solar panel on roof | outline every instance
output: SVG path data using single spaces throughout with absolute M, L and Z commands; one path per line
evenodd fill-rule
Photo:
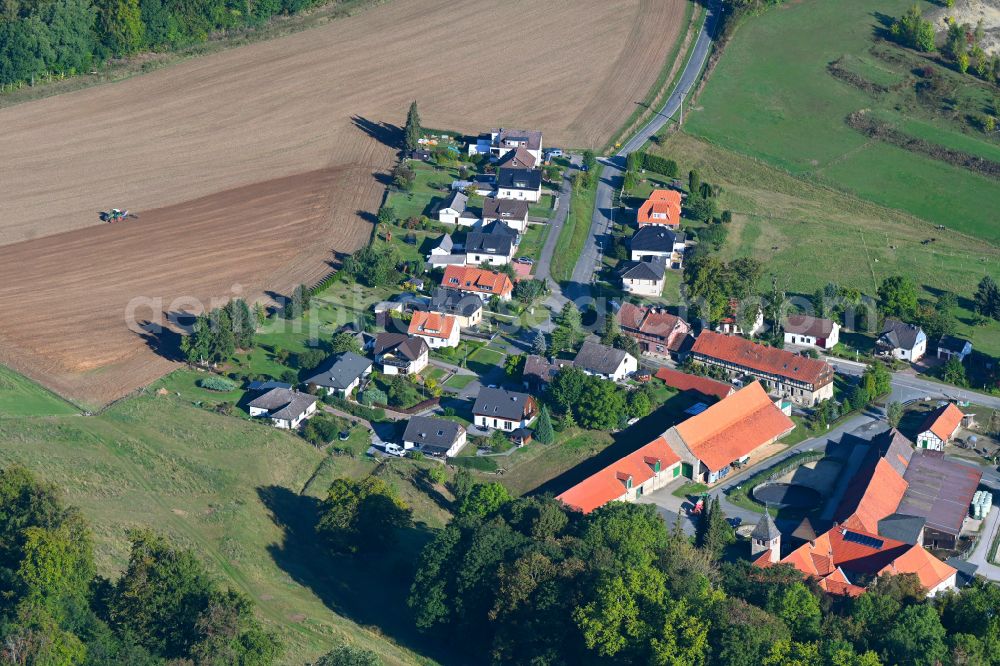
M 855 543 L 875 549 L 880 549 L 884 546 L 884 541 L 870 536 L 846 530 L 843 532 L 843 539 L 846 541 Z

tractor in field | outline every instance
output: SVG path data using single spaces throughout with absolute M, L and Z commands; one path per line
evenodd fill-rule
M 109 211 L 102 211 L 100 214 L 100 219 L 105 222 L 112 223 L 124 220 L 130 216 L 128 209 L 124 210 L 113 208 Z M 137 217 L 136 215 L 132 215 L 132 217 Z

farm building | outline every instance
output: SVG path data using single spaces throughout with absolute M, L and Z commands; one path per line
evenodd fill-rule
M 746 464 L 755 452 L 786 435 L 796 426 L 774 403 L 759 383 L 754 382 L 668 430 L 664 435 L 667 442 L 681 459 L 681 474 L 687 478 L 708 484 L 713 484 L 725 478 L 734 466 Z
M 695 362 L 722 368 L 730 377 L 750 376 L 764 383 L 768 390 L 779 397 L 786 397 L 798 404 L 811 406 L 820 401 L 832 398 L 834 374 L 832 367 L 827 362 L 798 355 L 791 352 L 763 345 L 738 337 L 724 335 L 706 330 L 701 333 L 695 341 L 690 353 Z
M 943 450 L 944 446 L 955 437 L 965 416 L 953 403 L 949 403 L 934 410 L 928 415 L 920 428 L 916 439 L 917 447 L 939 451 Z
M 680 459 L 661 436 L 589 477 L 556 497 L 565 504 L 586 514 L 612 501 L 634 501 L 645 494 L 661 488 L 680 475 Z
M 725 382 L 721 382 L 704 376 L 690 374 L 669 368 L 659 368 L 655 375 L 667 385 L 680 391 L 691 392 L 701 397 L 714 401 L 722 400 L 735 392 L 734 386 Z

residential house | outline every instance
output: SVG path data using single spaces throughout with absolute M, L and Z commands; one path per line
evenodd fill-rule
M 287 389 L 291 389 L 293 384 L 272 380 L 262 381 L 256 380 L 248 382 L 247 386 L 247 390 L 251 392 L 260 393 L 266 392 L 276 388 Z
M 453 240 L 450 234 L 444 234 L 441 237 L 430 251 L 430 255 L 428 256 L 428 260 L 436 256 L 449 256 L 451 255 L 455 245 Z
M 722 368 L 730 378 L 749 376 L 762 382 L 770 392 L 780 397 L 786 397 L 796 404 L 810 406 L 833 397 L 834 370 L 828 363 L 757 343 L 738 337 L 724 335 L 706 330 L 701 333 L 695 341 L 690 353 L 695 362 Z
M 665 260 L 661 259 L 655 259 L 651 261 L 628 262 L 619 272 L 624 292 L 643 296 L 658 297 L 662 294 L 665 284 L 665 277 L 666 273 Z
M 307 385 L 314 386 L 330 395 L 339 395 L 346 398 L 361 385 L 362 379 L 370 374 L 373 364 L 370 359 L 351 352 L 343 352 L 330 358 L 322 366 L 322 370 L 306 380 Z
M 763 551 L 754 562 L 754 566 L 765 567 L 775 564 L 789 564 L 817 582 L 819 587 L 832 594 L 856 597 L 864 593 L 868 584 L 883 574 L 915 574 L 930 597 L 942 591 L 956 588 L 956 570 L 933 556 L 921 546 L 909 544 L 865 531 L 836 525 L 829 530 L 795 549 L 783 558 L 779 559 L 780 546 Z
M 464 293 L 478 295 L 485 303 L 495 296 L 502 301 L 510 301 L 513 293 L 513 282 L 507 274 L 495 271 L 491 271 L 475 267 L 447 266 L 441 281 L 441 287 L 460 291 Z
M 541 171 L 537 169 L 523 169 L 501 168 L 497 172 L 497 187 L 496 198 L 505 199 L 520 200 L 535 203 L 539 202 L 541 198 Z
M 686 373 L 673 369 L 664 367 L 657 370 L 655 377 L 664 382 L 667 386 L 683 392 L 690 392 L 706 400 L 717 401 L 724 399 L 736 391 L 731 384 L 715 380 L 708 377 Z
M 538 355 L 531 354 L 526 356 L 522 376 L 524 386 L 529 392 L 536 393 L 541 392 L 551 381 L 561 368 L 572 364 L 568 361 L 555 359 L 550 360 Z
M 685 244 L 685 235 L 660 225 L 649 225 L 640 228 L 630 239 L 631 261 L 650 261 L 655 258 L 661 258 L 670 268 L 678 269 L 682 267 Z
M 273 388 L 248 403 L 249 412 L 251 417 L 264 417 L 269 418 L 274 426 L 283 429 L 294 429 L 316 412 L 316 404 L 318 400 L 315 396 L 286 388 Z
M 489 196 L 493 194 L 496 184 L 496 179 L 494 175 L 488 174 L 479 174 L 474 176 L 471 180 L 465 179 L 457 179 L 453 181 L 450 186 L 452 191 L 472 192 L 480 196 Z M 476 220 L 469 222 L 463 222 L 463 224 L 474 224 Z
M 587 374 L 620 382 L 638 370 L 638 363 L 635 357 L 623 350 L 588 341 L 583 343 L 573 362 L 574 366 L 582 370 Z
M 476 327 L 481 323 L 483 314 L 483 301 L 478 296 L 453 289 L 439 288 L 434 293 L 427 307 L 428 312 L 436 313 L 453 317 L 460 329 Z
M 680 459 L 661 436 L 585 479 L 556 497 L 567 506 L 587 514 L 613 501 L 626 501 L 633 502 L 643 495 L 661 488 L 680 476 Z
M 542 132 L 529 130 L 500 128 L 492 130 L 487 134 L 480 135 L 474 144 L 470 142 L 468 149 L 469 156 L 480 154 L 488 155 L 495 159 L 500 159 L 510 152 L 521 148 L 537 160 L 541 159 L 543 150 L 542 143 Z
M 840 324 L 831 320 L 804 315 L 789 315 L 784 323 L 783 327 L 785 344 L 828 350 L 833 348 L 839 341 Z
M 426 311 L 414 311 L 408 329 L 409 335 L 421 338 L 433 349 L 458 346 L 460 339 L 460 328 L 454 317 Z
M 519 241 L 517 232 L 503 222 L 494 222 L 484 226 L 479 230 L 469 232 L 466 239 L 465 250 L 467 264 L 476 265 L 502 265 L 511 263 Z
M 463 191 L 457 190 L 451 193 L 436 209 L 436 214 L 438 221 L 448 224 L 471 226 L 480 218 L 467 210 L 468 197 Z
M 637 212 L 637 222 L 639 228 L 649 225 L 663 225 L 675 230 L 680 229 L 681 203 L 681 195 L 678 191 L 663 189 L 655 189 L 650 196 L 639 208 Z
M 928 415 L 919 429 L 916 441 L 919 448 L 942 451 L 945 445 L 954 438 L 961 426 L 965 415 L 955 404 L 949 403 L 934 410 Z
M 711 485 L 725 478 L 735 465 L 740 466 L 747 464 L 753 454 L 791 432 L 796 425 L 775 404 L 758 382 L 754 382 L 666 431 L 663 436 L 681 460 L 681 475 L 692 480 Z
M 680 353 L 691 330 L 687 322 L 661 308 L 640 306 L 630 303 L 623 303 L 616 316 L 622 332 L 636 340 L 642 353 L 656 356 L 675 357 Z
M 897 319 L 887 318 L 882 331 L 876 342 L 876 350 L 879 355 L 888 356 L 913 363 L 923 357 L 926 352 L 927 340 L 924 331 L 916 325 L 904 323 Z
M 482 387 L 473 407 L 474 424 L 478 427 L 484 429 L 497 429 L 510 432 L 520 428 L 529 426 L 536 417 L 538 412 L 537 404 L 534 398 L 528 394 L 500 389 Z
M 527 231 L 529 211 L 529 203 L 525 201 L 487 197 L 483 201 L 482 214 L 483 223 L 487 224 L 498 221 L 502 222 L 520 233 Z
M 526 169 L 534 169 L 539 160 L 533 155 L 523 146 L 518 146 L 513 150 L 508 152 L 497 161 L 497 168 Z
M 956 358 L 962 363 L 971 354 L 973 347 L 971 342 L 967 340 L 946 334 L 941 336 L 937 343 L 937 358 L 947 360 Z
M 404 450 L 415 449 L 432 456 L 441 457 L 455 457 L 467 443 L 466 429 L 460 424 L 450 420 L 423 416 L 410 417 L 403 435 Z
M 390 375 L 411 375 L 418 374 L 428 365 L 429 357 L 429 346 L 424 339 L 417 337 L 411 337 L 402 333 L 379 333 L 374 340 L 373 355 L 383 374 Z
M 764 317 L 763 310 L 759 302 L 754 301 L 742 303 L 737 299 L 730 299 L 725 316 L 720 320 L 715 328 L 716 332 L 728 335 L 743 335 L 749 337 L 754 337 L 764 329 Z

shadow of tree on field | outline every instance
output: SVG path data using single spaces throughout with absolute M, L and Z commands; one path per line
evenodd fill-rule
M 366 553 L 355 556 L 331 554 L 315 534 L 321 500 L 311 496 L 298 494 L 283 486 L 271 485 L 257 488 L 257 494 L 273 522 L 283 533 L 281 541 L 270 545 L 268 550 L 275 563 L 294 580 L 316 594 L 329 609 L 363 626 L 368 627 L 402 645 L 443 663 L 454 663 L 455 659 L 445 647 L 417 631 L 406 601 L 420 550 L 433 536 L 423 523 L 401 531 L 398 546 L 385 553 Z
M 402 127 L 390 123 L 378 122 L 359 116 L 353 116 L 352 121 L 355 126 L 360 129 L 373 138 L 390 148 L 398 149 L 402 146 L 404 136 Z
M 155 322 L 146 320 L 135 323 L 141 331 L 136 333 L 155 354 L 172 361 L 183 361 L 184 357 L 180 347 L 182 336 L 179 332 Z M 177 313 L 164 313 L 168 322 L 175 322 Z

